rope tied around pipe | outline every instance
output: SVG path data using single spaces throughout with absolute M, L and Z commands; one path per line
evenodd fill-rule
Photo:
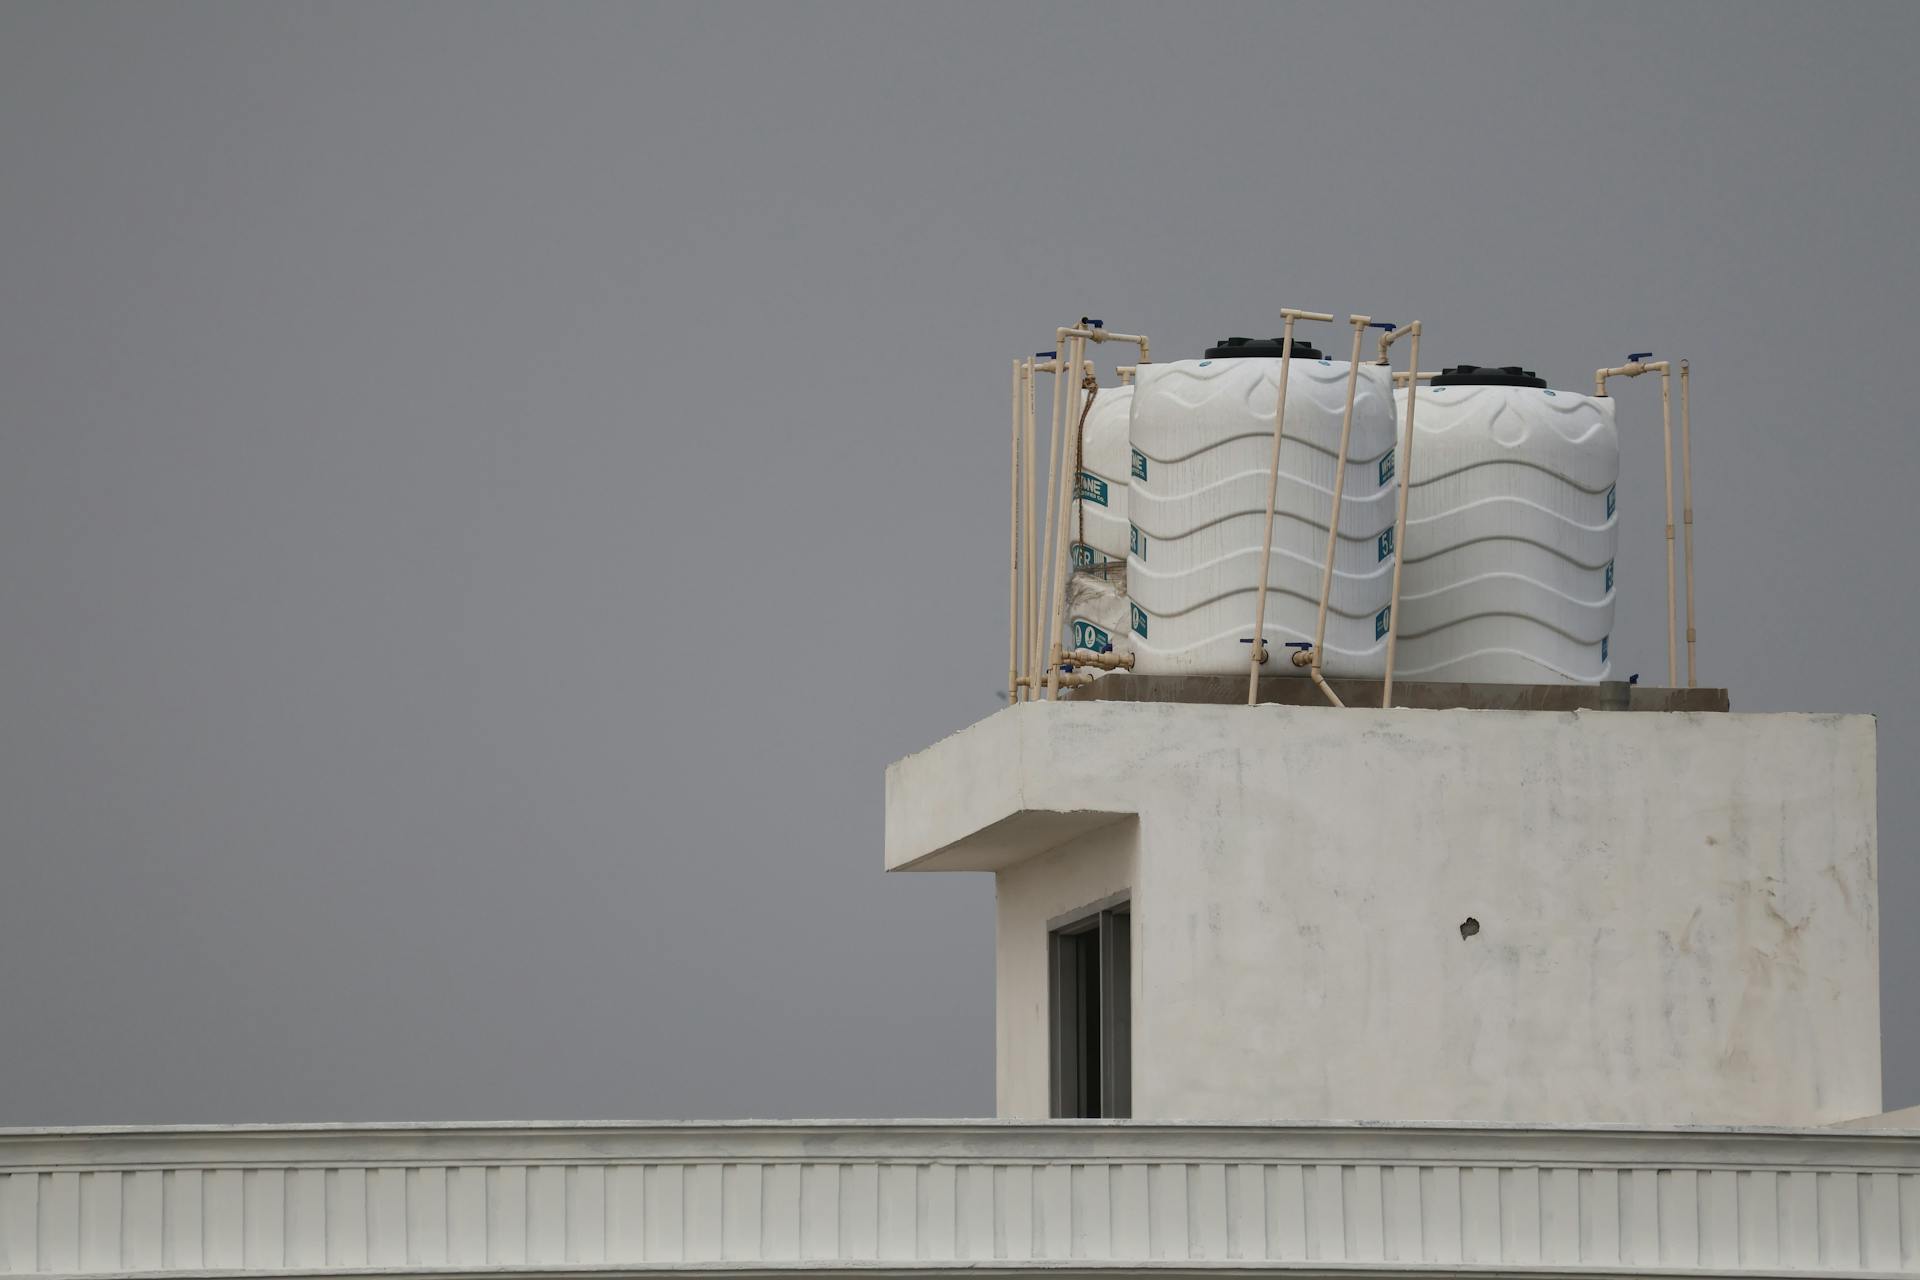
M 1077 496 L 1079 486 L 1078 476 L 1084 469 L 1084 430 L 1099 389 L 1097 378 L 1092 372 L 1083 372 L 1080 388 L 1087 393 L 1086 399 L 1075 434 L 1074 461 L 1075 480 L 1073 489 Z M 1085 503 L 1076 501 L 1076 529 L 1079 542 L 1086 543 Z

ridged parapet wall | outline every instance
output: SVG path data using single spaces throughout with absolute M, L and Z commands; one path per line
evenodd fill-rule
M 0 1133 L 0 1267 L 17 1274 L 592 1272 L 627 1269 L 936 1271 L 1336 1269 L 1361 1274 L 1584 1270 L 1615 1274 L 1920 1273 L 1920 1134 L 1820 1131 L 1188 1126 L 899 1122 L 842 1124 L 314 1128 Z

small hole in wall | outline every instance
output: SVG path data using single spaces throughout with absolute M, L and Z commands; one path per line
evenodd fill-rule
M 1463 940 L 1470 938 L 1478 934 L 1481 926 L 1476 918 L 1468 917 L 1459 925 L 1459 931 Z

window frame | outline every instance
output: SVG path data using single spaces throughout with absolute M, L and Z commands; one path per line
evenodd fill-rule
M 1131 1043 L 1132 943 L 1130 894 L 1123 891 L 1048 922 L 1048 993 L 1050 1113 L 1054 1118 L 1129 1118 L 1131 1114 Z M 1086 1061 L 1089 1047 L 1095 1058 Z

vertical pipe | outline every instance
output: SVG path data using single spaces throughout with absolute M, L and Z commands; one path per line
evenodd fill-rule
M 1310 652 L 1310 674 L 1315 683 L 1335 706 L 1344 706 L 1323 677 L 1323 648 L 1337 546 L 1337 538 L 1350 445 L 1350 435 L 1355 403 L 1362 342 L 1371 317 L 1350 315 L 1350 323 L 1354 326 L 1353 343 L 1332 498 L 1330 521 L 1313 647 Z
M 1408 380 L 1404 436 L 1395 467 L 1400 472 L 1394 542 L 1395 561 L 1391 581 L 1382 707 L 1391 708 L 1398 625 L 1401 615 L 1400 602 L 1401 575 L 1407 552 L 1406 529 L 1412 466 L 1416 404 L 1419 382 L 1417 376 Z M 1409 369 L 1418 371 L 1421 322 L 1415 321 L 1409 326 L 1411 340 Z
M 1256 618 L 1251 650 L 1247 704 L 1256 706 L 1260 668 L 1265 657 L 1264 614 L 1270 571 L 1270 561 L 1287 393 L 1289 380 L 1294 316 L 1283 311 L 1282 350 L 1270 468 L 1270 480 L 1266 511 L 1262 552 L 1258 567 L 1260 578 L 1257 593 Z
M 1048 649 L 1050 656 L 1048 671 L 1048 700 L 1057 702 L 1062 658 L 1061 629 L 1070 564 L 1067 540 L 1073 493 L 1077 482 L 1077 468 L 1069 465 L 1069 458 L 1063 449 L 1059 493 L 1058 529 L 1054 544 L 1052 607 L 1049 614 Z M 1086 415 L 1082 411 L 1076 422 L 1073 412 L 1073 394 L 1079 381 L 1075 378 L 1076 386 L 1069 389 L 1067 421 L 1074 422 L 1073 456 L 1078 457 L 1078 436 Z M 1076 336 L 1073 340 L 1073 354 L 1070 368 L 1077 374 L 1081 371 L 1086 341 L 1084 337 Z
M 1041 606 L 1041 586 L 1037 577 L 1041 560 L 1041 528 L 1033 500 L 1035 481 L 1035 440 L 1042 432 L 1034 406 L 1033 383 L 1037 362 L 1030 358 L 1027 362 L 1027 418 L 1027 517 L 1025 521 L 1025 539 L 1027 555 L 1027 614 L 1025 630 L 1025 675 L 1027 679 L 1026 700 L 1033 701 L 1033 670 L 1039 666 L 1039 655 L 1035 650 L 1041 641 L 1041 627 L 1033 618 Z
M 1661 399 L 1662 405 L 1666 503 L 1667 635 L 1669 688 L 1678 685 L 1676 641 L 1675 533 L 1673 482 L 1673 447 L 1670 404 L 1670 373 L 1663 361 L 1661 369 Z
M 1020 578 L 1020 452 L 1022 420 L 1021 360 L 1016 359 L 1012 366 L 1010 408 L 1011 430 L 1009 534 L 1010 550 L 1009 577 L 1009 666 L 1007 700 L 1010 706 L 1018 700 L 1019 662 Z
M 1697 686 L 1694 590 L 1693 511 L 1691 493 L 1691 469 L 1689 391 L 1690 373 L 1689 362 L 1683 358 L 1680 363 L 1681 436 L 1683 495 L 1686 639 L 1687 649 L 1687 684 L 1690 689 Z
M 1048 469 L 1045 476 L 1046 492 L 1045 523 L 1041 532 L 1041 559 L 1034 568 L 1039 576 L 1037 605 L 1041 599 L 1051 599 L 1051 574 L 1057 558 L 1054 535 L 1058 522 L 1056 510 L 1061 468 L 1062 392 L 1069 368 L 1067 340 L 1062 332 L 1056 339 L 1057 344 L 1052 366 L 1053 377 L 1052 408 Z M 1049 650 L 1049 643 L 1042 629 L 1044 616 L 1037 606 L 1034 625 L 1033 662 L 1029 673 L 1035 681 L 1034 696 L 1039 698 L 1038 683 L 1044 673 L 1044 659 Z

